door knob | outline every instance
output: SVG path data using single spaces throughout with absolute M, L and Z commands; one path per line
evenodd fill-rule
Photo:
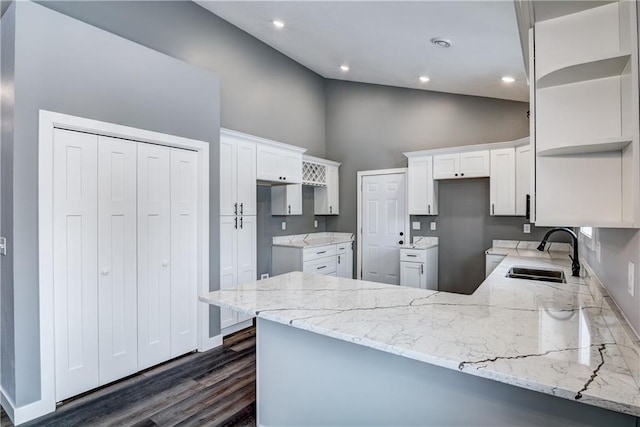
M 401 245 L 403 245 L 404 241 L 403 243 L 403 240 L 400 240 L 399 243 Z

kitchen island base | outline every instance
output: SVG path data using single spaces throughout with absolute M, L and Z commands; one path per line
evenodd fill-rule
M 636 426 L 636 417 L 568 400 L 448 369 L 267 320 L 257 317 L 257 385 L 258 426 L 362 425 L 375 426 L 481 425 L 528 426 Z

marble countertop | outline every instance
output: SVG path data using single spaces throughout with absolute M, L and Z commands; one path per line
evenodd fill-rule
M 427 249 L 437 247 L 439 243 L 438 237 L 414 236 L 412 243 L 406 243 L 399 248 L 401 249 Z
M 241 286 L 238 290 L 215 291 L 200 297 L 201 301 L 232 309 L 272 321 L 439 366 L 556 396 L 633 415 L 640 416 L 640 346 L 638 340 L 596 277 L 587 273 L 583 278 L 571 278 L 570 263 L 566 251 L 561 258 L 536 251 L 537 257 L 528 257 L 511 252 L 472 295 L 463 295 L 296 272 Z M 514 265 L 564 269 L 569 283 L 561 284 L 506 278 L 507 270 Z
M 309 248 L 333 244 L 351 242 L 355 240 L 354 233 L 326 232 L 320 232 L 318 233 L 311 233 L 295 235 L 273 237 L 272 246 L 277 246 L 299 248 Z

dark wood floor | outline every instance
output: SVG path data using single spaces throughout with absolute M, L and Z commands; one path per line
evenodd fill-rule
M 225 338 L 223 346 L 205 353 L 196 353 L 188 355 L 65 403 L 54 413 L 24 425 L 29 426 L 131 426 L 139 427 L 156 426 L 228 426 L 248 427 L 256 425 L 255 328 L 252 327 Z M 12 425 L 4 412 L 0 421 L 2 427 Z

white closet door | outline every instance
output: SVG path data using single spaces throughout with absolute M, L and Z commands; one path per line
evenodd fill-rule
M 170 321 L 171 299 L 170 246 L 170 148 L 146 144 L 138 144 L 138 354 L 138 368 L 141 370 L 169 359 L 171 354 L 170 341 L 171 326 Z
M 105 384 L 136 372 L 138 367 L 137 340 L 137 300 L 136 201 L 136 168 L 137 148 L 135 142 L 106 137 L 99 137 L 98 152 L 98 257 L 99 345 L 100 385 Z
M 197 230 L 198 184 L 197 180 L 198 164 L 198 157 L 196 152 L 177 149 L 171 149 L 171 357 L 175 357 L 197 349 L 197 262 L 198 258 L 197 243 Z
M 220 219 L 220 290 L 231 290 L 236 288 L 237 284 L 237 240 L 238 236 L 236 231 L 239 221 L 238 217 L 226 217 L 222 216 Z M 221 324 L 222 329 L 233 325 L 237 323 L 237 319 L 236 312 L 225 308 L 220 308 Z
M 237 233 L 237 286 L 256 281 L 257 277 L 257 224 L 255 215 L 254 216 L 240 217 Z M 238 317 L 237 321 L 240 322 L 252 318 L 249 316 L 238 313 Z
M 98 353 L 97 238 L 97 170 L 98 138 L 94 135 L 64 130 L 54 130 L 53 225 L 53 237 L 55 244 L 53 265 L 55 332 L 56 400 L 60 401 L 93 388 L 99 386 Z

